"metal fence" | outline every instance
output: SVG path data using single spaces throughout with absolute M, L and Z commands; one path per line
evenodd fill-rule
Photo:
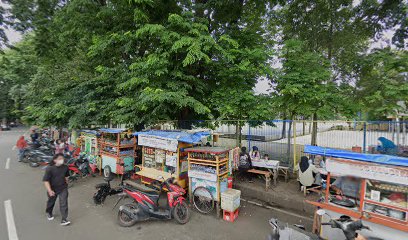
M 299 121 L 281 120 L 259 121 L 225 120 L 220 121 L 166 121 L 158 122 L 148 127 L 165 130 L 182 129 L 212 129 L 215 134 L 220 134 L 218 142 L 213 142 L 210 138 L 210 144 L 216 146 L 232 147 L 241 146 L 246 146 L 249 151 L 255 145 L 260 151 L 262 156 L 268 153 L 269 159 L 280 160 L 282 164 L 292 167 L 298 162 L 303 153 L 304 145 L 312 144 L 312 135 L 313 121 Z M 382 121 L 369 122 L 361 121 L 317 121 L 316 145 L 326 147 L 339 149 L 352 150 L 371 153 L 375 153 L 376 146 L 379 144 L 378 137 L 384 137 L 394 142 L 398 147 L 398 154 L 403 154 L 408 153 L 408 138 L 407 133 L 408 122 Z

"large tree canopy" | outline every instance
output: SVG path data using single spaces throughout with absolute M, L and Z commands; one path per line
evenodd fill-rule
M 375 104 L 403 99 L 404 91 L 394 89 L 403 82 L 400 74 L 403 70 L 400 58 L 406 53 L 402 49 L 406 44 L 406 5 L 405 1 L 349 0 L 333 0 L 317 1 L 295 0 L 288 1 L 268 0 L 255 1 L 243 0 L 198 0 L 194 1 L 182 0 L 14 0 L 8 2 L 10 9 L 0 8 L 0 43 L 7 44 L 3 29 L 9 27 L 28 35 L 15 49 L 5 51 L 0 69 L 2 100 L 1 117 L 21 117 L 27 121 L 39 124 L 76 127 L 98 124 L 121 123 L 136 125 L 162 120 L 221 119 L 267 120 L 279 115 L 308 118 L 313 115 L 326 118 L 353 117 L 358 110 L 370 111 Z M 402 50 L 383 55 L 391 65 L 379 66 L 379 50 L 369 54 L 370 41 L 379 39 L 388 29 L 393 31 L 393 46 Z M 272 93 L 268 96 L 255 94 L 254 87 L 260 78 L 271 81 Z M 377 93 L 373 86 L 388 86 L 390 91 Z M 387 111 L 377 110 L 383 114 Z

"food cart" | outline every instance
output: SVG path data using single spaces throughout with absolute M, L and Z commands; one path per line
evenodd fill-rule
M 200 143 L 202 138 L 211 134 L 207 131 L 184 131 L 178 130 L 172 131 L 150 130 L 152 131 L 136 132 L 132 134 L 138 138 L 138 145 L 142 147 L 142 165 L 138 166 L 141 170 L 135 173 L 141 177 L 142 183 L 149 184 L 154 180 L 160 180 L 167 179 L 173 176 L 181 187 L 186 188 L 188 181 L 187 177 L 188 165 L 187 155 L 185 149 Z
M 232 165 L 229 160 L 230 151 L 231 150 L 219 147 L 195 147 L 184 150 L 188 153 L 188 165 L 189 187 L 189 195 L 190 199 L 198 210 L 203 213 L 207 213 L 213 210 L 215 201 L 218 216 L 220 212 L 221 195 L 228 187 L 228 177 L 232 171 Z M 207 196 L 204 203 L 202 198 Z
M 98 137 L 99 133 L 97 131 L 93 130 L 81 130 L 80 132 L 80 136 L 78 139 L 81 154 L 85 154 L 85 155 L 91 164 L 95 164 L 100 171 L 101 167 L 101 159 L 99 155 L 98 141 Z
M 327 222 L 332 218 L 338 218 L 342 215 L 346 215 L 354 219 L 361 219 L 364 225 L 369 227 L 372 231 L 364 230 L 359 233 L 366 237 L 374 237 L 391 240 L 398 239 L 407 239 L 408 229 L 408 159 L 394 156 L 375 154 L 365 154 L 333 149 L 324 148 L 313 146 L 306 146 L 304 152 L 309 154 L 326 156 L 327 184 L 323 198 L 320 202 L 307 201 L 307 202 L 325 210 L 328 214 L 321 216 L 315 216 L 315 230 L 322 237 L 328 239 L 345 239 L 341 230 L 320 224 Z M 348 200 L 343 197 L 336 196 L 330 192 L 330 178 L 346 177 L 354 179 L 358 184 L 360 190 L 357 199 L 352 199 L 346 204 Z
M 101 169 L 103 169 L 105 176 L 109 176 L 110 173 L 122 174 L 126 171 L 134 170 L 134 161 L 136 153 L 136 138 L 131 136 L 131 134 L 128 130 L 124 129 L 114 129 L 102 128 L 100 131 L 99 146 L 99 151 L 101 159 Z

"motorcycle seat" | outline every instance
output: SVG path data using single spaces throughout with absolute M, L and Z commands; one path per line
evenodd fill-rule
M 134 182 L 130 180 L 127 180 L 123 181 L 124 184 L 132 187 L 133 189 L 144 192 L 145 193 L 150 193 L 154 194 L 155 193 L 159 194 L 159 192 L 158 191 L 151 188 L 147 187 L 144 185 Z
M 135 192 L 139 192 L 143 194 L 144 195 L 145 195 L 150 198 L 155 202 L 157 203 L 158 198 L 159 200 L 160 193 L 156 191 L 152 190 L 154 191 L 143 191 L 141 190 L 128 185 L 125 185 L 124 188 L 130 191 Z

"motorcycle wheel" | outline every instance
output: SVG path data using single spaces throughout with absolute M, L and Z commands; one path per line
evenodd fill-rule
M 137 220 L 130 217 L 125 213 L 119 210 L 118 213 L 118 224 L 123 227 L 130 227 L 136 224 Z M 137 209 L 138 207 L 137 205 L 131 204 L 126 204 L 124 205 L 132 209 Z
M 173 216 L 178 223 L 181 224 L 185 224 L 189 221 L 190 217 L 190 210 L 188 206 L 185 202 L 181 202 L 174 207 L 173 212 Z

